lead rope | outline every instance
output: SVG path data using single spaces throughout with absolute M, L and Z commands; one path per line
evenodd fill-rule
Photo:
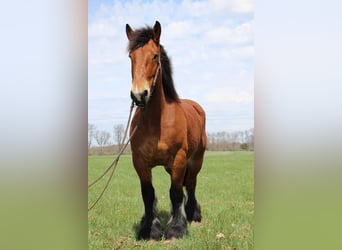
M 88 189 L 95 184 L 100 180 L 108 173 L 111 168 L 112 170 L 109 179 L 108 179 L 106 184 L 102 191 L 96 200 L 88 209 L 89 212 L 95 205 L 96 205 L 103 195 L 109 184 L 112 178 L 118 162 L 125 149 L 126 149 L 131 139 L 134 135 L 137 129 L 138 125 L 138 124 L 135 126 L 129 138 L 125 144 L 123 144 L 126 139 L 127 134 L 134 106 L 134 102 L 132 101 L 130 112 L 126 128 L 123 139 L 121 145 L 122 145 L 118 154 L 116 158 L 104 172 L 104 173 L 97 178 L 88 185 Z

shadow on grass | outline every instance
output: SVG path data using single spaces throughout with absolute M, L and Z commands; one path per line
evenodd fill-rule
M 158 215 L 161 223 L 161 230 L 164 232 L 166 228 L 168 222 L 170 218 L 170 212 L 165 210 L 160 210 L 162 211 L 158 211 Z M 138 240 L 138 235 L 140 228 L 140 221 L 133 224 L 132 229 L 134 230 L 135 234 L 136 240 Z

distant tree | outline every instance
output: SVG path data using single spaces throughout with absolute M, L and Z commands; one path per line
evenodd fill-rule
M 249 145 L 249 149 L 252 150 L 254 150 L 254 128 L 252 128 L 247 132 L 249 132 L 248 141 Z
M 120 150 L 122 141 L 124 134 L 124 126 L 123 124 L 119 124 L 114 126 L 114 139 L 118 146 L 118 150 Z
M 240 146 L 241 149 L 244 150 L 248 150 L 249 149 L 249 145 L 246 143 L 242 143 Z
M 251 128 L 251 129 L 243 131 L 237 131 L 229 132 L 223 131 L 207 133 L 207 148 L 208 150 L 217 151 L 221 151 L 248 150 L 254 150 L 254 128 Z
M 96 128 L 95 125 L 88 123 L 88 150 L 89 150 L 92 144 L 92 140 L 94 136 Z
M 97 130 L 95 133 L 95 139 L 100 147 L 100 151 L 102 155 L 103 151 L 103 147 L 108 144 L 108 142 L 111 136 L 109 132 L 103 130 L 101 131 Z

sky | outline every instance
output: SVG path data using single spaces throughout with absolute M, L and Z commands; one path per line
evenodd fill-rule
M 251 0 L 207 0 L 199 1 L 187 0 L 152 1 L 130 0 L 126 1 L 89 1 L 88 8 L 88 123 L 95 125 L 97 129 L 113 133 L 113 127 L 118 124 L 127 124 L 130 105 L 131 72 L 127 49 L 128 42 L 125 31 L 126 22 L 134 29 L 153 25 L 157 19 L 160 23 L 162 28 L 160 42 L 166 50 L 171 60 L 173 67 L 173 76 L 176 89 L 181 98 L 193 99 L 201 105 L 206 112 L 207 120 L 206 126 L 207 132 L 225 131 L 229 132 L 247 130 L 254 127 L 254 46 L 253 35 L 254 17 L 253 13 L 254 7 Z

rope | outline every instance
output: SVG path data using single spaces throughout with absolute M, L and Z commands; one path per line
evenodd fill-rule
M 123 139 L 121 145 L 122 145 L 119 152 L 117 156 L 107 169 L 106 169 L 102 175 L 101 175 L 88 185 L 88 189 L 95 184 L 100 180 L 108 173 L 111 168 L 112 170 L 112 171 L 108 180 L 105 186 L 100 194 L 96 200 L 88 209 L 89 212 L 95 205 L 96 205 L 103 195 L 107 188 L 112 178 L 118 162 L 125 149 L 126 149 L 131 139 L 134 135 L 137 129 L 138 125 L 136 125 L 126 143 L 124 145 L 124 142 L 126 139 L 127 134 L 131 118 L 132 113 L 134 106 L 134 102 L 132 101 L 130 112 L 126 128 Z

